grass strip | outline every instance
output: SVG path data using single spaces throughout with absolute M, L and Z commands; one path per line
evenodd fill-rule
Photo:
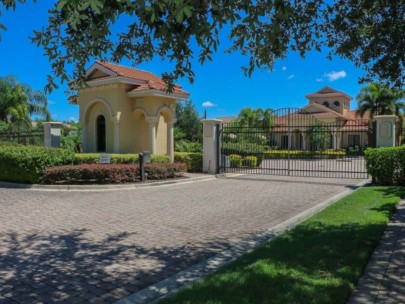
M 184 289 L 171 297 L 159 302 L 164 304 L 175 303 L 247 303 L 346 303 L 361 274 L 387 225 L 387 224 L 401 197 L 405 192 L 405 188 L 395 187 L 365 187 L 344 198 L 296 227 L 250 253 L 238 259 L 216 273 Z

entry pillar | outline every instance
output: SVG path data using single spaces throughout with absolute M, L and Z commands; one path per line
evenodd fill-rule
M 394 115 L 380 115 L 373 117 L 376 122 L 376 146 L 379 147 L 391 147 L 395 146 L 396 132 L 396 122 L 395 124 L 397 117 Z
M 63 123 L 59 122 L 45 122 L 43 123 L 44 127 L 44 143 L 45 147 L 60 147 L 61 141 L 61 129 L 63 125 Z
M 220 159 L 220 139 L 219 132 L 222 125 L 222 120 L 213 119 L 209 120 L 209 119 L 202 120 L 203 126 L 203 172 L 213 174 L 219 173 Z

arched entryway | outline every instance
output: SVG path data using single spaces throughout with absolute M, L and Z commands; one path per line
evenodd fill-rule
M 97 117 L 96 124 L 96 142 L 97 152 L 106 152 L 106 121 L 104 115 L 100 115 Z

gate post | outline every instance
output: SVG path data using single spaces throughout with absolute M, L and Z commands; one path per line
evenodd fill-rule
M 60 147 L 61 143 L 61 129 L 63 125 L 63 123 L 59 122 L 45 122 L 43 123 L 44 129 L 44 143 L 45 147 Z
M 374 117 L 374 118 L 376 122 L 376 147 L 391 147 L 395 146 L 396 136 L 396 122 L 395 124 L 397 117 L 394 115 L 379 115 Z
M 222 120 L 214 119 L 202 119 L 203 127 L 203 172 L 211 174 L 215 174 L 219 173 L 220 159 L 220 129 L 222 124 Z

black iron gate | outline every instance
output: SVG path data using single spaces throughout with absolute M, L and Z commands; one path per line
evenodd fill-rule
M 339 113 L 331 117 L 330 113 L 318 112 L 310 112 L 300 109 L 286 108 L 267 113 L 261 117 L 246 117 L 230 123 L 224 123 L 221 130 L 220 171 L 225 172 L 298 176 L 342 178 L 368 178 L 363 155 L 364 150 L 373 142 L 373 132 L 368 120 L 361 120 L 357 119 L 349 120 Z
M 34 130 L 32 129 L 31 122 L 23 121 L 18 121 L 11 123 L 8 127 L 6 131 L 0 132 L 0 141 L 14 142 L 19 144 L 30 145 L 44 145 L 44 133 L 43 128 L 38 128 Z

